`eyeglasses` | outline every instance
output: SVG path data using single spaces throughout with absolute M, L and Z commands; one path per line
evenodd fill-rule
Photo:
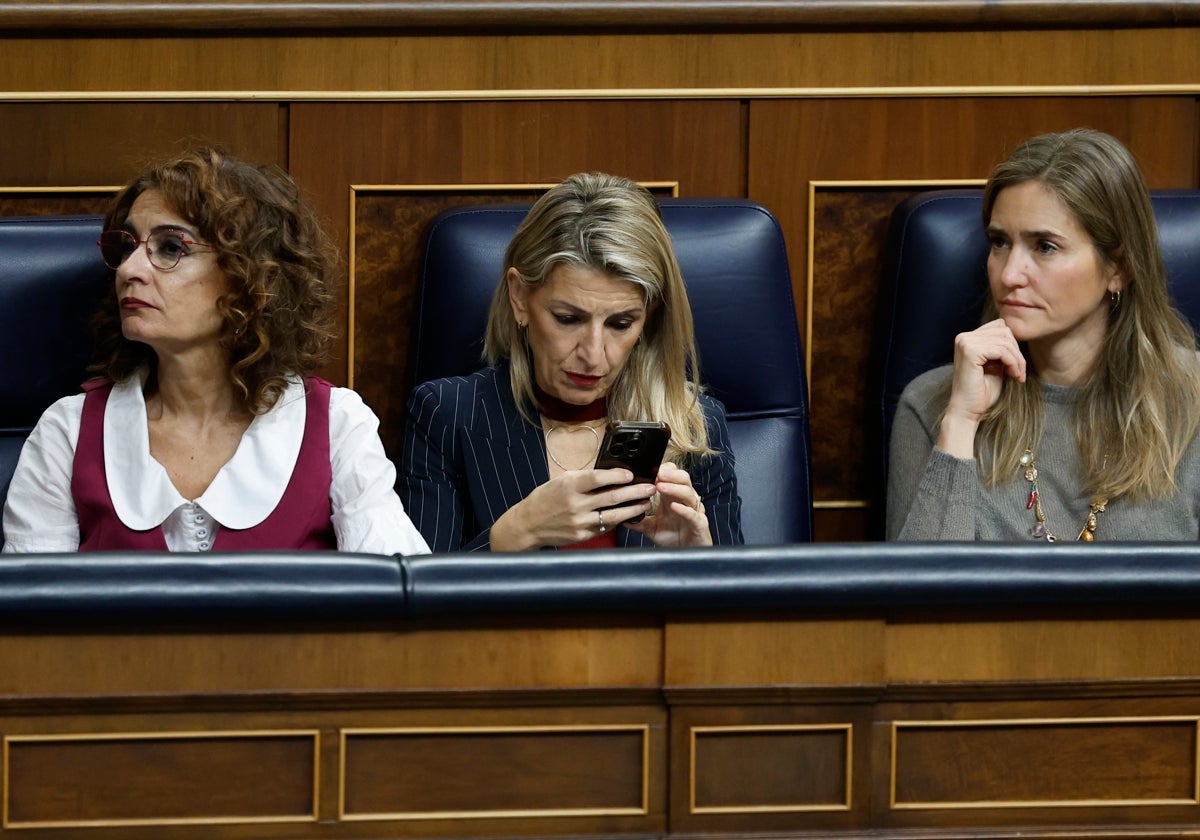
M 131 233 L 124 230 L 111 230 L 102 232 L 98 243 L 104 264 L 114 271 L 132 254 L 138 246 L 144 243 L 148 259 L 153 266 L 164 271 L 169 271 L 175 268 L 183 257 L 190 255 L 195 250 L 217 251 L 215 246 L 199 243 L 188 239 L 178 231 L 164 229 L 154 231 L 144 240 L 140 240 Z

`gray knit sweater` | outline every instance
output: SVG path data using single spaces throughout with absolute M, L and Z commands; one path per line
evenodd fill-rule
M 1035 512 L 1026 508 L 1030 488 L 1019 465 L 1013 464 L 1012 480 L 989 490 L 984 486 L 976 461 L 956 458 L 934 447 L 942 406 L 932 402 L 952 373 L 951 365 L 931 370 L 914 380 L 903 392 L 892 429 L 888 483 L 887 538 L 907 540 L 977 540 L 1030 541 Z M 1048 529 L 1061 539 L 1075 540 L 1088 516 L 1090 499 L 1080 491 L 1082 482 L 1072 414 L 1073 388 L 1043 384 L 1045 418 L 1043 437 L 1035 452 L 1039 492 Z M 1200 538 L 1200 446 L 1194 438 L 1177 470 L 1178 492 L 1168 500 L 1135 504 L 1121 498 L 1110 500 L 1106 511 L 1099 515 L 1096 541 L 1130 541 L 1195 540 Z M 1121 457 L 1121 453 L 1109 453 L 1109 458 Z

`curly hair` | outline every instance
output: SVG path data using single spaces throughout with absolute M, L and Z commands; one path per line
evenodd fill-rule
M 258 415 L 268 411 L 287 387 L 288 377 L 312 373 L 328 358 L 334 335 L 334 300 L 329 283 L 338 257 L 314 212 L 289 174 L 277 166 L 253 166 L 214 148 L 202 146 L 158 164 L 120 189 L 105 217 L 105 230 L 122 228 L 138 196 L 154 190 L 217 251 L 217 264 L 229 280 L 229 291 L 216 302 L 224 323 L 219 341 L 229 354 L 229 381 L 246 409 Z M 124 338 L 114 282 L 110 282 L 104 303 L 92 323 L 96 334 L 97 360 L 90 370 L 115 382 L 127 379 L 144 366 L 149 367 L 148 388 L 157 382 L 157 356 L 150 346 Z

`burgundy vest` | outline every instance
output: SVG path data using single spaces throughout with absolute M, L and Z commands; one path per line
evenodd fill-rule
M 319 550 L 337 549 L 329 494 L 332 478 L 329 443 L 329 419 L 330 383 L 312 376 L 306 380 L 306 420 L 299 455 L 288 485 L 278 505 L 264 521 L 248 529 L 235 530 L 222 526 L 218 531 L 213 551 L 248 551 L 278 549 Z M 113 386 L 110 381 L 84 384 L 85 398 L 71 484 L 80 530 L 80 551 L 119 550 L 168 550 L 161 526 L 143 532 L 128 528 L 115 514 L 106 478 L 103 441 L 104 413 Z

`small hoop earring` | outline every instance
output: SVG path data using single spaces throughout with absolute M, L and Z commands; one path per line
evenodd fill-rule
M 1122 292 L 1118 290 L 1109 293 L 1111 308 L 1115 310 L 1120 305 Z

